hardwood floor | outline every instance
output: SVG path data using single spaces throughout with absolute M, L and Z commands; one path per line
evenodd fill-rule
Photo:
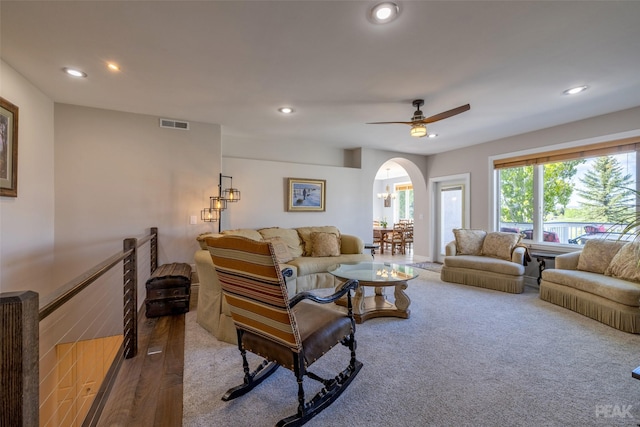
M 183 386 L 185 315 L 166 316 L 148 319 L 144 314 L 144 308 L 138 320 L 138 353 L 134 358 L 123 361 L 99 420 L 95 425 L 102 427 L 178 427 L 182 425 L 183 403 Z M 374 261 L 381 262 L 407 263 L 424 261 L 427 259 L 419 256 L 415 260 L 410 250 L 407 254 L 375 254 Z M 197 310 L 198 285 L 194 282 L 191 290 L 190 311 Z

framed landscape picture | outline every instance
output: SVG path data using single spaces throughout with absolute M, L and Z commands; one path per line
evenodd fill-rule
M 326 187 L 326 180 L 292 178 L 288 178 L 287 205 L 287 211 L 325 211 Z
M 18 151 L 18 107 L 3 98 L 0 97 L 0 196 L 17 197 L 17 181 Z

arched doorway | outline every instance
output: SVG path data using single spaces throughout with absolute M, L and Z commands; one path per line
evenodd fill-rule
M 411 256 L 414 262 L 430 261 L 429 253 L 432 247 L 429 239 L 427 221 L 428 215 L 427 206 L 428 202 L 427 189 L 424 171 L 412 160 L 400 157 L 383 159 L 372 176 L 373 180 L 372 187 L 372 217 L 374 221 L 382 219 L 386 216 L 389 227 L 393 225 L 393 221 L 409 218 L 413 219 L 413 235 L 414 239 Z M 391 206 L 385 208 L 383 199 L 378 197 L 378 193 L 385 193 L 387 184 L 391 192 L 413 191 L 413 196 L 407 202 L 399 203 L 398 194 L 396 194 L 396 199 L 391 199 Z M 397 168 L 394 176 L 393 168 L 389 170 L 389 179 L 387 179 L 387 167 L 390 167 L 388 162 L 393 162 L 393 166 Z M 402 187 L 407 184 L 411 185 L 411 188 Z
M 402 220 L 414 221 L 414 193 L 412 181 L 407 171 L 400 164 L 393 160 L 389 160 L 379 168 L 374 181 L 374 192 L 373 215 L 374 221 L 381 223 L 386 223 L 390 226 Z

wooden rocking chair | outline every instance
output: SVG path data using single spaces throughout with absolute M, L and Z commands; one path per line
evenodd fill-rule
M 355 322 L 353 317 L 350 292 L 358 287 L 358 281 L 347 281 L 330 297 L 320 297 L 308 292 L 301 292 L 288 301 L 286 285 L 271 243 L 256 241 L 236 236 L 226 236 L 206 240 L 226 299 L 230 307 L 238 338 L 238 347 L 241 353 L 244 373 L 244 383 L 228 390 L 221 400 L 227 401 L 246 394 L 281 366 L 294 372 L 298 385 L 298 413 L 278 421 L 277 426 L 298 426 L 304 424 L 338 398 L 361 369 L 362 363 L 356 359 Z M 338 343 L 350 349 L 350 360 L 348 366 L 331 379 L 324 379 L 308 370 L 309 366 Z M 324 387 L 310 400 L 306 402 L 303 384 L 304 375 L 322 383 Z M 253 352 L 265 359 L 252 373 L 249 367 L 245 351 Z M 346 295 L 348 314 L 330 306 L 321 305 L 333 302 Z

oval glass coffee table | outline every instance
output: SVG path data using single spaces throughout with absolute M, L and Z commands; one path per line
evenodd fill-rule
M 329 270 L 329 273 L 342 280 L 349 280 L 354 279 L 359 281 L 359 286 L 356 291 L 353 302 L 353 312 L 356 323 L 361 323 L 371 318 L 380 317 L 389 317 L 409 318 L 410 314 L 409 306 L 411 301 L 404 291 L 407 287 L 407 281 L 419 276 L 412 267 L 389 263 L 361 262 L 359 263 L 347 263 L 339 264 Z M 394 303 L 388 301 L 384 293 L 384 287 L 394 287 Z M 365 287 L 374 287 L 375 295 L 365 296 Z M 340 305 L 346 304 L 346 300 L 339 300 Z

